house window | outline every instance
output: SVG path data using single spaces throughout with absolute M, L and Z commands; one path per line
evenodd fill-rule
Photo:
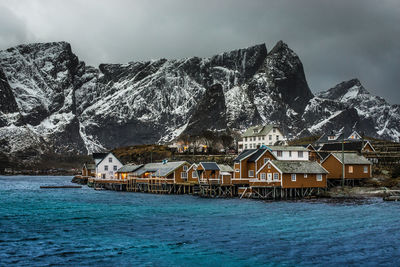
M 112 163 L 112 157 L 109 157 L 109 163 Z
M 262 140 L 265 140 L 265 136 L 262 136 Z
M 188 170 L 188 166 L 184 165 L 183 167 L 183 171 L 187 171 Z
M 309 175 L 305 173 L 304 176 L 304 178 L 307 178 L 308 176 Z
M 247 141 L 247 137 L 244 137 L 244 141 Z
M 272 135 L 269 135 L 269 140 L 272 140 Z
M 322 174 L 317 174 L 316 180 L 318 181 L 322 181 Z
M 282 151 L 277 151 L 277 155 L 278 157 L 282 157 Z
M 197 172 L 195 171 L 192 172 L 192 177 L 195 178 L 197 178 Z
M 271 169 L 271 164 L 268 164 L 268 169 Z
M 249 148 L 248 147 L 247 143 L 246 145 L 245 143 L 245 149 Z
M 261 137 L 258 137 L 259 142 L 261 139 Z
M 291 174 L 291 181 L 296 181 L 296 174 Z
M 181 172 L 181 178 L 183 179 L 187 179 L 187 172 Z
M 276 129 L 273 129 L 273 133 L 277 132 L 276 131 Z
M 261 179 L 264 180 L 266 179 L 266 173 L 261 173 L 260 176 Z
M 117 166 L 115 164 L 113 167 L 114 172 L 115 171 L 117 171 Z
M 105 165 L 104 168 L 105 171 L 108 171 L 108 165 Z
M 303 158 L 303 151 L 298 151 L 298 156 L 299 158 Z
M 292 151 L 289 151 L 289 157 L 292 157 Z
M 241 171 L 239 169 L 235 169 L 235 172 L 239 173 Z
M 351 173 L 353 173 L 353 166 L 349 166 L 348 168 L 348 172 Z
M 279 141 L 279 135 L 276 135 L 276 140 Z
M 279 174 L 278 173 L 274 173 L 273 175 L 274 181 L 278 181 L 279 179 Z
M 364 173 L 368 173 L 368 166 L 365 166 L 363 167 Z
M 250 178 L 251 177 L 254 177 L 254 170 L 249 170 L 248 174 Z

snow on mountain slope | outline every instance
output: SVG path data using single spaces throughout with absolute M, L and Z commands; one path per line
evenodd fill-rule
M 207 58 L 194 57 L 177 60 L 162 59 L 144 62 L 132 62 L 125 64 L 101 64 L 98 68 L 87 66 L 74 55 L 69 44 L 65 42 L 21 45 L 0 52 L 0 144 L 6 153 L 17 156 L 36 149 L 38 155 L 49 151 L 60 153 L 92 152 L 127 145 L 170 141 L 181 134 L 198 134 L 207 129 L 218 130 L 234 129 L 241 130 L 253 125 L 265 123 L 275 123 L 280 125 L 289 137 L 319 133 L 339 125 L 356 128 L 376 137 L 399 140 L 399 106 L 391 106 L 382 99 L 369 94 L 356 79 L 345 82 L 314 97 L 309 89 L 300 59 L 286 44 L 280 41 L 268 52 L 264 44 L 223 53 Z

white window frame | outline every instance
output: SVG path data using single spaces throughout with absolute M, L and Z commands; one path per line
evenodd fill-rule
M 183 179 L 187 179 L 187 172 L 181 172 L 181 178 Z
M 283 156 L 283 152 L 281 151 L 277 151 L 277 157 L 282 157 Z
M 267 175 L 267 179 L 268 181 L 272 181 L 273 177 L 272 178 L 272 173 L 268 173 Z
M 254 177 L 254 170 L 249 170 L 248 173 L 249 178 L 250 177 Z
M 183 171 L 187 171 L 188 170 L 188 166 L 186 165 L 183 166 Z
M 308 178 L 308 174 L 306 173 L 304 173 L 304 178 Z
M 303 158 L 303 151 L 298 151 L 298 158 Z
M 114 165 L 113 168 L 114 171 L 117 171 L 117 165 Z
M 192 171 L 192 178 L 198 178 L 197 173 L 197 171 Z
M 271 169 L 271 164 L 266 165 L 268 166 L 268 169 Z
M 112 163 L 112 157 L 107 158 L 109 159 L 109 163 Z
M 266 172 L 265 174 L 264 172 L 260 174 L 260 179 L 262 180 L 266 180 Z
M 316 177 L 317 182 L 318 181 L 322 181 L 323 179 L 322 178 L 322 174 L 317 174 Z
M 273 180 L 275 181 L 279 181 L 279 173 L 273 173 Z
M 104 171 L 108 171 L 108 165 L 104 165 Z
M 296 174 L 291 174 L 291 181 L 294 182 L 296 181 Z
M 368 173 L 368 166 L 363 166 L 363 173 L 366 173 L 364 174 Z

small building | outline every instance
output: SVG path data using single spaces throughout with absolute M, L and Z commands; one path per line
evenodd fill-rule
M 200 162 L 197 167 L 197 171 L 199 178 L 200 182 L 215 183 L 219 183 L 220 173 L 220 169 L 217 163 L 215 162 Z
M 194 163 L 188 168 L 187 173 L 188 178 L 188 182 L 195 184 L 198 184 L 199 178 L 198 180 L 198 176 L 197 169 L 198 165 Z
M 98 157 L 93 159 L 97 162 L 96 164 L 96 178 L 107 179 L 116 179 L 117 177 L 117 172 L 123 165 L 120 161 L 113 153 L 109 152 L 100 160 Z
M 128 177 L 128 175 L 134 172 L 143 166 L 143 164 L 139 165 L 128 164 L 123 166 L 117 171 L 117 179 L 124 180 L 126 180 Z
M 85 163 L 82 168 L 82 176 L 86 176 L 95 177 L 96 173 L 95 175 L 96 169 L 96 165 L 91 163 Z
M 238 142 L 238 151 L 241 152 L 248 149 L 254 149 L 258 148 L 263 145 L 273 145 L 278 142 L 278 143 L 282 141 L 286 144 L 286 139 L 279 127 L 275 125 L 266 125 L 262 126 L 255 126 L 249 128 L 243 133 L 241 141 Z
M 220 184 L 223 185 L 231 185 L 232 183 L 232 179 L 234 171 L 233 168 L 227 165 L 222 164 L 218 164 L 218 166 L 220 170 Z
M 344 161 L 345 171 L 344 178 L 347 180 L 356 180 L 363 179 L 371 177 L 372 169 L 372 163 L 362 156 L 354 152 L 350 153 L 344 153 Z M 324 168 L 329 171 L 328 179 L 342 179 L 343 157 L 343 153 L 333 152 L 328 155 L 321 163 Z
M 371 143 L 368 141 L 347 141 L 343 143 L 341 142 L 330 143 L 324 144 L 322 145 L 319 150 L 322 151 L 329 151 L 333 152 L 338 151 L 342 151 L 342 144 L 343 146 L 343 150 L 346 151 L 356 152 L 360 153 L 369 152 L 374 152 L 375 150 Z
M 232 181 L 233 184 L 245 185 L 249 183 L 249 179 L 254 178 L 259 168 L 260 168 L 269 160 L 273 159 L 277 159 L 273 152 L 268 148 L 261 148 L 259 149 L 255 149 L 245 150 L 240 153 L 234 160 L 234 173 Z
M 170 180 L 171 183 L 184 183 L 188 181 L 187 172 L 190 166 L 189 162 L 183 161 L 169 162 L 163 161 L 165 162 L 152 163 L 148 163 L 135 170 L 127 176 L 134 178 L 153 179 L 163 179 Z
M 329 133 L 325 133 L 315 142 L 316 146 L 322 146 L 323 144 L 334 143 L 345 141 L 362 141 L 362 135 L 358 133 L 358 132 L 354 130 L 341 129 L 337 131 L 332 131 Z

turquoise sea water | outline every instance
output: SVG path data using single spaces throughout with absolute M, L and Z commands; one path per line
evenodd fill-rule
M 40 185 L 69 185 L 72 177 L 8 177 L 0 176 L 0 266 L 45 266 L 49 265 L 74 266 L 194 266 L 248 266 L 259 264 L 266 266 L 347 266 L 352 265 L 375 266 L 400 266 L 400 203 L 386 202 L 376 199 L 361 201 L 333 202 L 327 201 L 269 202 L 233 199 L 205 199 L 184 195 L 159 195 L 106 191 L 98 191 L 85 187 L 81 189 L 40 189 Z

